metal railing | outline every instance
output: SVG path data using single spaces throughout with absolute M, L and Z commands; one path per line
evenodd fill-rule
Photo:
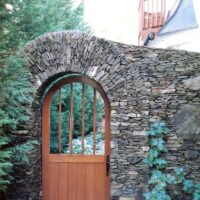
M 166 2 L 166 0 L 140 0 L 139 7 L 138 6 L 139 22 L 139 29 L 138 44 L 141 40 L 142 42 L 147 36 L 149 32 L 154 32 L 154 34 L 158 34 L 157 33 L 163 25 L 165 20 Z

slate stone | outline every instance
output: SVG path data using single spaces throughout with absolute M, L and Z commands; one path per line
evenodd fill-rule
M 190 89 L 191 90 L 197 91 L 200 90 L 200 76 L 198 76 L 194 78 L 188 78 L 190 79 L 183 80 L 183 82 L 186 88 Z
M 174 120 L 175 125 L 177 133 L 185 138 L 191 138 L 195 139 L 196 137 L 200 137 L 200 108 L 199 106 L 189 105 L 189 104 L 181 107 L 176 114 Z
M 184 155 L 187 160 L 194 160 L 198 159 L 199 155 L 199 152 L 195 150 L 186 150 L 185 153 L 185 155 Z

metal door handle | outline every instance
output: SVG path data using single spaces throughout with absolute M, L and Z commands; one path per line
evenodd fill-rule
M 110 166 L 110 159 L 109 155 L 107 155 L 106 160 L 106 175 L 109 176 Z

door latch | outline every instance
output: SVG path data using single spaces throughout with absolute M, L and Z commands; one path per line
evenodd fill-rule
M 109 155 L 107 155 L 106 160 L 106 175 L 109 176 L 110 166 L 110 159 Z

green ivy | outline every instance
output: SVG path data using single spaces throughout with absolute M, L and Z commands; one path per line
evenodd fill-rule
M 144 194 L 145 200 L 171 200 L 170 196 L 167 192 L 167 187 L 170 185 L 174 185 L 179 184 L 183 186 L 182 191 L 193 195 L 193 200 L 200 200 L 200 184 L 198 183 L 194 183 L 194 181 L 185 178 L 186 174 L 183 168 L 175 168 L 174 173 L 170 174 L 165 172 L 166 167 L 167 165 L 167 161 L 162 157 L 162 153 L 168 152 L 167 151 L 167 147 L 166 149 L 164 137 L 170 132 L 168 128 L 166 126 L 164 122 L 155 122 L 146 133 L 148 137 L 148 143 L 150 148 L 147 157 L 144 161 L 150 168 L 151 172 L 150 170 L 151 176 L 149 182 L 150 186 L 150 190 Z M 181 191 L 174 191 L 174 195 L 179 195 Z
M 163 169 L 166 165 L 167 164 L 166 160 L 161 157 L 161 155 L 163 152 L 167 152 L 167 150 L 165 146 L 164 136 L 170 131 L 166 128 L 165 123 L 161 122 L 157 123 L 154 123 L 151 127 L 146 133 L 149 139 L 148 142 L 150 149 L 148 153 L 147 159 L 145 161 L 150 167 L 158 170 Z

